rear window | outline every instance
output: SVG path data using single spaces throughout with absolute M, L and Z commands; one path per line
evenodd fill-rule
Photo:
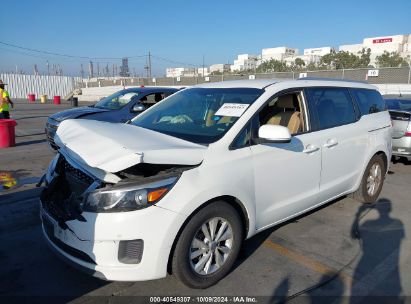
M 351 89 L 352 92 L 356 100 L 360 110 L 361 116 L 380 112 L 386 110 L 385 102 L 379 92 L 374 90 L 364 89 Z

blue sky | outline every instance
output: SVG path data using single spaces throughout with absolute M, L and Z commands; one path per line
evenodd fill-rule
M 153 55 L 179 62 L 189 63 L 201 66 L 203 54 L 207 65 L 218 63 L 232 63 L 238 53 L 260 54 L 262 48 L 281 46 L 287 46 L 301 49 L 309 47 L 334 46 L 359 43 L 366 37 L 411 33 L 411 0 L 335 1 L 330 0 L 258 1 L 227 0 L 185 1 L 179 0 L 123 1 L 88 1 L 15 0 L 4 2 L 1 8 L 0 26 L 1 30 L 0 41 L 25 47 L 78 56 L 101 57 L 115 57 L 145 55 L 150 51 Z M 40 72 L 46 71 L 46 61 L 61 65 L 65 73 L 79 74 L 81 61 L 86 64 L 87 60 L 59 57 L 20 50 L 0 44 L 0 71 L 14 70 L 16 64 L 27 72 L 31 72 L 33 63 L 37 63 Z M 166 66 L 182 66 L 153 57 L 153 72 L 158 75 L 162 75 Z M 144 58 L 130 59 L 130 67 L 136 69 L 137 74 L 143 74 Z M 101 66 L 115 62 L 120 66 L 120 60 L 98 60 Z

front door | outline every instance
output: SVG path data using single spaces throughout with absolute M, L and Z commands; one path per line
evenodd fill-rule
M 311 132 L 307 119 L 305 102 L 302 92 L 293 92 L 273 98 L 259 113 L 259 125 L 270 124 L 276 124 L 288 127 L 293 135 L 290 143 L 264 143 L 251 146 L 255 179 L 256 215 L 257 230 L 288 218 L 314 206 L 317 202 L 320 179 L 321 157 L 321 139 L 316 132 Z
M 292 216 L 316 204 L 319 188 L 321 160 L 321 150 L 319 144 L 318 136 L 314 132 L 295 136 L 293 136 L 290 143 L 268 144 L 260 144 L 251 147 L 253 157 L 257 211 L 257 228 L 259 229 Z

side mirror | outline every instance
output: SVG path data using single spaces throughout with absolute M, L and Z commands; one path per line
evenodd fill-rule
M 291 135 L 289 129 L 286 127 L 278 125 L 264 125 L 260 127 L 258 131 L 258 136 L 260 140 L 261 138 L 264 142 L 279 143 L 289 143 L 291 140 Z
M 143 104 L 139 103 L 137 103 L 132 107 L 131 112 L 135 113 L 139 113 L 144 111 L 146 108 Z

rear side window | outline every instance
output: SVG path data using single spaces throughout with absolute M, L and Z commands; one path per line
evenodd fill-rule
M 317 123 L 317 129 L 324 129 L 331 128 L 347 124 L 354 123 L 356 120 L 356 115 L 351 97 L 351 96 L 346 88 L 307 88 L 307 94 L 310 101 L 311 109 L 313 116 L 316 117 Z
M 374 90 L 364 89 L 351 89 L 352 92 L 358 104 L 360 110 L 361 116 L 380 112 L 386 110 L 385 102 L 379 92 Z

